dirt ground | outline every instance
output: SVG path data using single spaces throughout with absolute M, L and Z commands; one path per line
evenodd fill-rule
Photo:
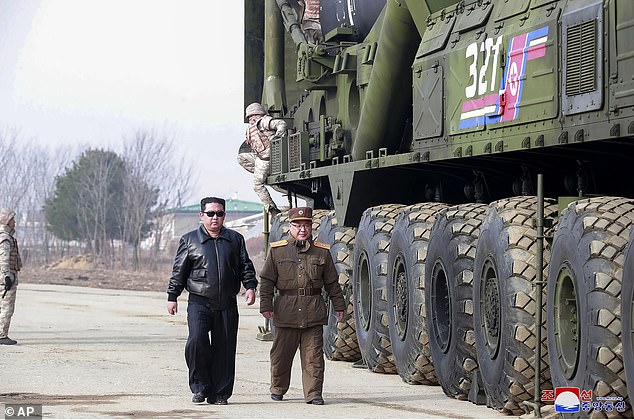
M 57 262 L 44 267 L 23 267 L 19 277 L 21 283 L 61 285 L 66 285 L 104 289 L 134 290 L 141 291 L 165 291 L 171 274 L 171 264 L 164 264 L 156 271 L 149 271 L 145 270 L 135 271 L 105 269 L 91 263 L 90 258 L 83 256 L 79 256 Z M 259 273 L 264 261 L 263 254 L 251 255 L 257 273 Z
M 60 285 L 67 285 L 105 289 L 113 289 L 147 291 L 165 291 L 170 273 L 168 272 L 151 272 L 143 271 L 135 272 L 131 271 L 111 270 L 99 268 L 40 268 L 24 267 L 20 274 L 20 283 L 26 283 Z

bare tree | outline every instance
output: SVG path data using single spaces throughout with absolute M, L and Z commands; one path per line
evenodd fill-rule
M 81 171 L 78 171 L 79 179 L 79 186 L 78 191 L 80 195 L 77 204 L 77 210 L 84 223 L 80 223 L 86 231 L 84 237 L 91 238 L 91 247 L 97 256 L 104 261 L 114 261 L 113 255 L 106 255 L 108 251 L 112 252 L 110 242 L 119 226 L 118 220 L 121 216 L 123 206 L 118 205 L 123 195 L 123 184 L 125 177 L 125 171 L 122 160 L 114 152 L 94 150 L 85 153 L 86 163 Z
M 105 254 L 112 251 L 111 240 L 120 239 L 121 216 L 124 203 L 124 182 L 126 170 L 125 163 L 120 156 L 111 151 L 92 149 L 86 151 L 61 175 L 56 178 L 55 193 L 44 205 L 48 227 L 57 237 L 68 240 L 86 241 L 95 256 L 105 262 L 114 262 L 114 256 Z
M 21 159 L 25 167 L 25 177 L 28 181 L 24 194 L 24 198 L 21 202 L 17 212 L 22 215 L 21 235 L 24 240 L 22 248 L 29 260 L 46 264 L 50 263 L 50 234 L 45 227 L 46 222 L 43 211 L 43 206 L 47 199 L 52 196 L 55 186 L 55 178 L 64 171 L 70 162 L 70 147 L 62 146 L 54 150 L 44 147 L 39 147 L 30 142 L 24 145 L 20 153 Z
M 121 262 L 125 265 L 128 253 L 125 247 L 126 242 L 133 247 L 132 260 L 135 270 L 142 266 L 141 244 L 144 238 L 151 236 L 153 240 L 149 249 L 150 255 L 146 267 L 154 270 L 160 251 L 161 237 L 164 227 L 164 215 L 168 209 L 182 205 L 183 200 L 189 199 L 193 171 L 191 165 L 175 152 L 173 136 L 151 130 L 139 130 L 124 142 L 123 168 L 114 152 L 90 149 L 85 146 L 74 149 L 66 145 L 53 150 L 23 139 L 17 130 L 0 130 L 0 170 L 6 182 L 0 183 L 0 205 L 15 209 L 20 217 L 22 249 L 29 261 L 47 264 L 77 246 L 93 253 L 104 262 L 113 262 L 115 249 L 121 249 Z M 66 209 L 75 216 L 74 229 L 81 232 L 55 237 L 46 227 L 47 219 L 43 209 L 45 204 L 57 196 L 57 179 L 69 176 L 69 171 L 75 174 L 71 177 L 76 186 L 66 193 L 71 193 Z M 113 185 L 121 185 L 122 190 L 112 191 Z M 122 239 L 120 248 L 116 238 Z M 112 179 L 121 176 L 121 182 Z M 81 159 L 73 161 L 80 154 Z
M 19 141 L 20 137 L 18 133 L 12 130 L 6 129 L 0 133 L 0 171 L 3 181 L 0 185 L 0 201 L 2 206 L 14 209 L 19 208 L 29 184 L 28 169 L 28 164 L 22 158 L 22 150 L 24 147 L 24 142 Z
M 164 186 L 160 191 L 156 222 L 154 226 L 154 239 L 152 251 L 153 257 L 151 263 L 151 269 L 156 269 L 156 261 L 161 251 L 160 247 L 162 242 L 162 237 L 165 227 L 166 218 L 164 217 L 170 208 L 178 207 L 182 206 L 182 203 L 189 199 L 191 192 L 191 183 L 194 176 L 191 164 L 186 161 L 185 157 L 181 157 L 174 165 L 169 178 L 165 180 Z
M 165 134 L 158 133 L 154 130 L 138 130 L 132 137 L 125 139 L 123 157 L 128 167 L 129 178 L 126 184 L 126 209 L 124 217 L 124 237 L 129 238 L 134 248 L 134 269 L 138 270 L 141 265 L 140 247 L 146 228 L 150 227 L 149 218 L 153 222 L 151 226 L 154 237 L 160 241 L 160 233 L 163 228 L 162 219 L 166 210 L 179 203 L 179 197 L 190 195 L 192 168 L 186 165 L 184 159 L 175 163 L 174 141 L 173 137 Z M 150 268 L 155 268 L 156 251 L 149 260 Z
M 19 224 L 19 233 L 23 259 L 24 263 L 49 263 L 49 232 L 45 228 L 45 221 L 42 209 L 44 202 L 53 194 L 55 183 L 55 177 L 61 173 L 68 164 L 71 154 L 68 147 L 61 147 L 52 152 L 49 148 L 36 145 L 32 140 L 23 138 L 21 134 L 15 130 L 6 128 L 0 132 L 0 170 L 3 175 L 3 181 L 0 185 L 0 206 L 13 208 L 16 212 Z

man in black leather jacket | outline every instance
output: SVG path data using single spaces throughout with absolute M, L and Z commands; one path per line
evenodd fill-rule
M 236 297 L 240 290 L 241 282 L 246 289 L 245 300 L 248 305 L 254 304 L 257 284 L 254 266 L 247 252 L 243 236 L 237 232 L 224 227 L 225 199 L 207 196 L 201 200 L 200 227 L 182 236 L 180 240 L 167 290 L 168 297 L 167 310 L 172 315 L 177 313 L 177 298 L 185 287 L 189 293 L 187 312 L 189 334 L 185 349 L 185 357 L 189 370 L 189 384 L 193 395 L 192 400 L 196 405 L 205 403 L 225 405 L 233 390 L 235 375 L 235 359 L 239 316 Z

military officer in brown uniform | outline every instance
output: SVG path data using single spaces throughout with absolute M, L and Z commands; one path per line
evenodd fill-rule
M 304 397 L 307 404 L 323 405 L 322 392 L 325 366 L 323 355 L 323 325 L 327 324 L 327 309 L 321 293 L 323 287 L 331 299 L 338 321 L 342 320 L 345 307 L 342 291 L 338 282 L 338 275 L 329 251 L 329 246 L 312 240 L 312 209 L 307 207 L 289 209 L 290 235 L 288 239 L 272 243 L 265 263 L 261 273 L 260 310 L 264 317 L 272 318 L 275 328 L 275 338 L 270 352 L 271 372 L 271 398 L 276 401 L 281 401 L 290 384 L 292 362 L 298 347 L 300 351 Z M 274 288 L 279 289 L 279 293 L 274 299 Z

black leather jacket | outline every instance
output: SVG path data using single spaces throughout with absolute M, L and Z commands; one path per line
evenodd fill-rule
M 198 229 L 190 232 L 181 237 L 174 262 L 172 275 L 167 289 L 168 301 L 175 301 L 185 288 L 192 294 L 201 296 L 207 299 L 211 309 L 218 310 L 226 309 L 236 305 L 236 296 L 240 290 L 240 282 L 248 289 L 255 289 L 258 283 L 255 276 L 255 270 L 252 262 L 248 255 L 243 236 L 235 231 L 222 227 L 219 236 L 215 239 L 209 236 L 202 224 Z

